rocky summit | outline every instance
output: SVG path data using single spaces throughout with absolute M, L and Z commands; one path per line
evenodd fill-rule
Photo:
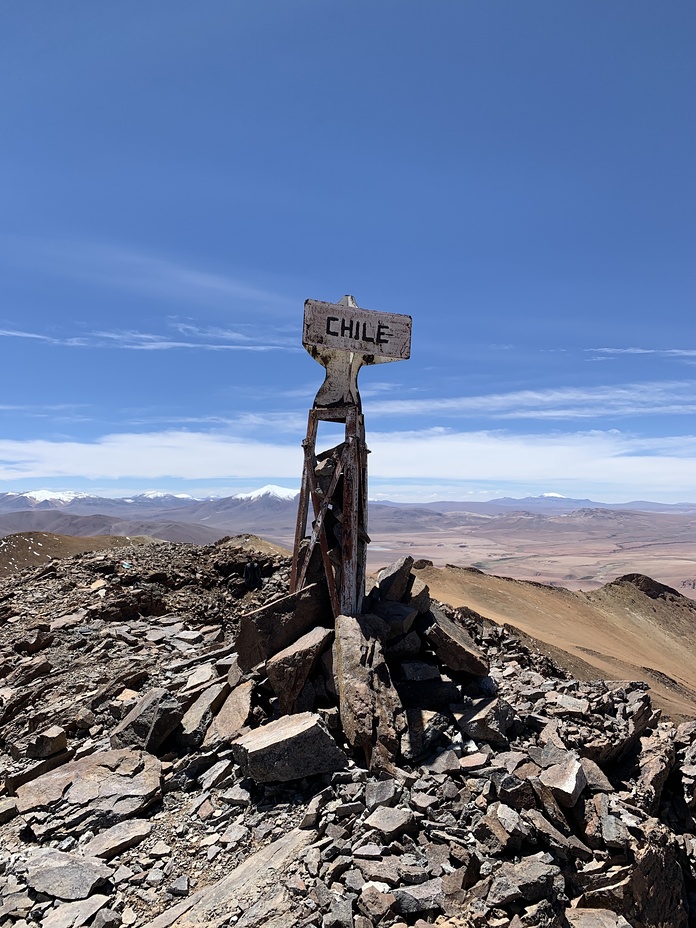
M 60 559 L 0 582 L 0 734 L 3 764 L 0 803 L 0 926 L 59 928 L 234 926 L 241 928 L 401 928 L 434 924 L 449 928 L 680 928 L 696 923 L 696 720 L 675 726 L 654 710 L 646 684 L 628 681 L 578 682 L 510 631 L 465 608 L 435 603 L 407 557 L 381 572 L 360 616 L 332 616 L 320 581 L 290 595 L 288 559 L 235 537 L 204 547 L 176 544 L 124 547 Z M 248 590 L 243 575 L 251 558 L 259 564 L 262 588 Z

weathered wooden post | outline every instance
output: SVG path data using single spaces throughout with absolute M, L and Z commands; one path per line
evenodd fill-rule
M 318 542 L 334 615 L 355 615 L 360 612 L 365 590 L 367 531 L 367 446 L 357 378 L 361 366 L 409 358 L 412 318 L 406 315 L 382 313 L 359 308 L 353 297 L 346 294 L 337 304 L 307 300 L 304 309 L 303 346 L 327 371 L 310 412 L 304 447 L 304 462 L 296 529 L 291 582 L 291 592 L 304 588 L 312 555 Z M 317 457 L 316 439 L 320 420 L 345 424 L 345 442 Z M 310 499 L 314 513 L 311 535 L 306 535 Z

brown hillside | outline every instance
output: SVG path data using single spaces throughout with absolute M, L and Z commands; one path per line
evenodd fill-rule
M 26 532 L 9 535 L 0 539 L 0 577 L 10 576 L 26 568 L 43 566 L 53 559 L 93 551 L 155 541 L 147 536 L 129 537 L 109 535 L 79 537 L 40 532 Z
M 137 544 L 162 544 L 163 540 L 146 535 L 130 536 L 108 535 L 80 536 L 64 535 L 45 532 L 22 532 L 0 538 L 0 578 L 11 576 L 27 568 L 40 567 L 52 560 L 93 551 L 97 551 Z M 233 540 L 238 547 L 249 551 L 250 555 L 257 552 L 272 555 L 289 556 L 291 552 L 280 546 L 250 534 L 234 536 Z
M 416 572 L 428 584 L 434 597 L 455 606 L 465 606 L 498 623 L 513 626 L 549 648 L 555 658 L 578 676 L 587 679 L 592 677 L 645 680 L 652 687 L 656 703 L 672 718 L 694 717 L 696 709 L 696 604 L 672 589 L 641 575 L 628 575 L 589 593 L 573 592 L 562 588 L 490 575 L 474 569 L 449 566 L 442 568 L 428 566 Z

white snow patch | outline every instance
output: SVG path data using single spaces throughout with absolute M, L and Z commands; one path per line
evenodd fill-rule
M 267 485 L 249 493 L 241 493 L 235 494 L 234 498 L 238 499 L 255 500 L 266 498 L 276 499 L 286 501 L 291 501 L 295 499 L 299 491 L 273 485 Z
M 567 499 L 567 497 L 561 494 L 553 492 L 549 492 L 541 494 L 542 498 L 550 498 Z
M 27 491 L 18 495 L 27 497 L 37 502 L 42 502 L 50 500 L 64 502 L 69 502 L 75 499 L 88 497 L 88 494 L 77 491 L 63 491 L 38 490 L 34 491 Z

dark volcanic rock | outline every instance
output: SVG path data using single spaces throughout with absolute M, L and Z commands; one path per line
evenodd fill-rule
M 235 758 L 248 775 L 259 782 L 272 782 L 294 780 L 313 775 L 343 769 L 347 764 L 347 759 L 326 728 L 318 715 L 309 712 L 281 718 L 244 735 L 232 745 Z
M 222 928 L 235 923 L 246 928 L 368 928 L 441 924 L 445 928 L 687 928 L 696 885 L 696 723 L 660 723 L 645 685 L 627 681 L 576 681 L 512 633 L 467 610 L 435 604 L 404 563 L 388 569 L 365 607 L 371 614 L 334 619 L 311 598 L 300 610 L 288 597 L 289 560 L 259 551 L 264 589 L 247 592 L 241 579 L 251 551 L 238 539 L 207 547 L 146 545 L 81 556 L 0 583 L 0 764 L 5 792 L 0 804 L 0 924 L 54 928 Z M 162 736 L 168 699 L 177 727 Z M 254 616 L 241 637 L 236 634 L 243 614 Z M 132 740 L 109 750 L 113 734 Z
M 62 852 L 51 848 L 37 850 L 30 858 L 27 869 L 27 884 L 37 892 L 64 900 L 78 900 L 87 898 L 96 887 L 106 882 L 113 874 L 114 870 L 95 857 L 85 857 L 78 854 Z
M 437 655 L 443 663 L 453 671 L 463 672 L 477 676 L 486 676 L 489 671 L 489 662 L 463 626 L 456 623 L 437 608 L 432 608 L 430 614 L 433 620 L 426 632 L 427 637 L 433 646 Z
M 167 737 L 175 728 L 181 720 L 183 714 L 180 701 L 165 688 L 155 688 L 146 693 L 112 732 L 110 738 L 111 745 L 114 749 L 131 747 L 140 748 L 155 753 Z
M 240 628 L 236 643 L 239 665 L 243 671 L 247 671 L 290 645 L 311 629 L 331 622 L 331 616 L 321 587 L 316 584 L 306 587 L 298 593 L 286 595 L 242 616 L 240 620 Z
M 315 667 L 322 653 L 329 645 L 333 637 L 333 631 L 318 626 L 304 635 L 295 642 L 273 656 L 266 662 L 266 672 L 269 680 L 279 698 L 281 712 L 290 713 L 310 674 Z

